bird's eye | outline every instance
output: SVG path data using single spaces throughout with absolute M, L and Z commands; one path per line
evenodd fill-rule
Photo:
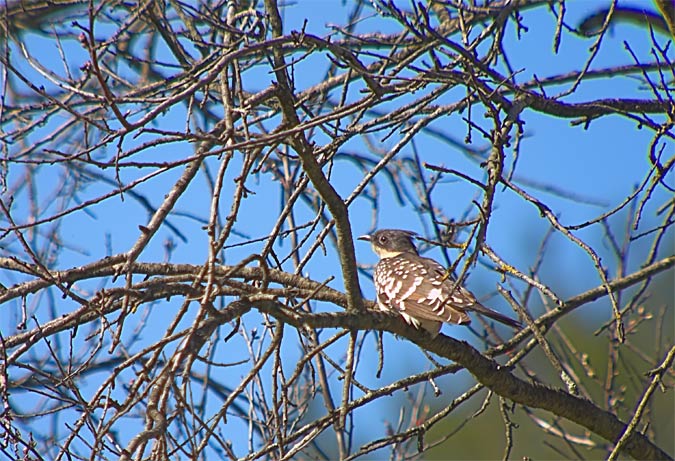
M 381 235 L 379 238 L 379 240 L 382 244 L 383 243 L 387 242 L 387 237 L 385 235 Z

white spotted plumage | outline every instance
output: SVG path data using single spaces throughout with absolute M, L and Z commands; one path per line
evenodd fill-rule
M 380 230 L 369 236 L 359 237 L 371 242 L 372 248 L 380 258 L 373 275 L 376 290 L 378 306 L 381 310 L 396 312 L 402 316 L 406 322 L 418 328 L 422 327 L 434 335 L 438 333 L 443 322 L 459 324 L 468 324 L 471 320 L 466 311 L 475 311 L 488 316 L 513 327 L 518 327 L 519 323 L 497 312 L 482 306 L 468 290 L 457 285 L 453 277 L 437 261 L 419 256 L 412 240 L 414 234 L 407 231 L 393 230 Z

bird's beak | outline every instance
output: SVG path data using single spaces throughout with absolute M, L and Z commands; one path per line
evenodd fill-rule
M 356 238 L 359 240 L 367 241 L 370 242 L 371 240 L 371 236 L 369 235 L 363 235 Z

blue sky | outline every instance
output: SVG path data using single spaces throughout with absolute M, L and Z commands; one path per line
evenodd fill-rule
M 576 224 L 597 216 L 620 203 L 645 176 L 649 163 L 646 153 L 654 133 L 618 116 L 603 117 L 592 122 L 589 128 L 571 125 L 568 119 L 555 119 L 527 109 L 523 114 L 525 132 L 515 177 L 529 192 L 549 205 L 564 224 Z M 123 199 L 116 197 L 65 218 L 61 224 L 65 248 L 51 267 L 65 269 L 94 261 L 112 250 L 112 254 L 127 251 L 139 236 L 138 225 L 147 224 L 149 214 L 127 193 Z M 534 74 L 541 78 L 579 69 L 579 55 L 586 57 L 593 40 L 564 35 L 558 54 L 552 55 L 554 21 L 547 11 L 539 9 L 522 13 L 530 29 L 518 41 L 512 28 L 506 40 L 513 69 L 523 69 L 516 79 L 527 82 Z M 549 226 L 536 209 L 509 191 L 499 192 L 487 241 L 501 257 L 526 273 Z M 164 225 L 138 260 L 158 262 L 164 261 L 164 244 L 169 237 L 177 243 L 171 262 L 204 264 L 208 253 L 208 239 L 202 227 L 209 214 L 210 194 L 202 175 L 180 200 L 170 220 L 189 240 L 183 243 Z M 590 258 L 563 238 L 555 237 L 541 272 L 545 282 L 565 298 L 601 284 Z M 252 239 L 268 235 L 282 206 L 278 185 L 269 174 L 260 174 L 246 184 L 255 193 L 247 198 L 234 229 Z M 368 368 L 376 362 L 374 353 L 366 352 L 357 377 L 375 386 L 430 367 L 413 344 L 385 335 L 386 358 L 384 377 L 377 382 Z M 643 61 L 651 61 L 649 33 L 642 27 L 618 24 L 606 38 L 591 70 L 633 62 L 623 43 L 626 41 Z M 326 37 L 334 24 L 342 25 L 349 9 L 336 2 L 306 1 L 283 12 L 287 32 L 305 26 L 305 32 Z M 427 162 L 462 171 L 483 181 L 484 173 L 475 160 L 424 132 L 402 150 L 400 157 L 411 156 L 416 148 Z M 381 207 L 377 211 L 377 227 L 404 227 L 431 238 L 429 222 L 421 223 L 411 206 L 400 206 L 387 182 L 378 177 Z M 650 99 L 652 95 L 636 76 L 585 82 L 578 92 L 565 99 L 569 102 L 621 96 Z M 476 187 L 454 180 L 446 180 L 435 189 L 434 202 L 446 216 L 458 219 L 469 210 L 472 217 L 477 215 L 470 201 L 478 199 Z M 466 284 L 486 303 L 509 314 L 507 304 L 493 296 L 501 277 L 487 264 L 477 264 Z M 327 254 L 318 253 L 303 273 L 320 282 L 333 275 L 332 288 L 343 289 L 334 248 L 327 247 Z M 59 204 L 58 187 L 64 177 L 74 178 L 74 171 L 56 166 L 38 172 L 43 181 L 40 200 L 44 207 L 55 207 Z M 342 196 L 347 197 L 364 174 L 349 162 L 337 160 L 330 181 Z M 169 161 L 193 154 L 194 144 L 176 143 L 149 149 L 133 158 L 137 161 Z M 143 344 L 161 336 L 179 300 L 155 305 L 148 314 L 154 323 L 144 331 Z M 27 43 L 45 67 L 62 74 L 64 70 L 53 42 L 43 37 L 30 37 Z M 299 89 L 323 80 L 328 62 L 316 57 L 298 63 L 295 75 Z M 178 169 L 148 181 L 137 188 L 157 207 L 182 170 Z M 349 210 L 355 237 L 371 231 L 371 204 L 359 198 Z M 575 234 L 598 250 L 614 276 L 614 263 L 598 226 Z M 435 121 L 432 127 L 462 141 L 467 133 L 462 114 L 454 114 Z M 241 162 L 240 154 L 231 162 L 221 203 L 222 216 L 227 216 Z M 185 128 L 185 108 L 179 105 L 157 119 L 155 126 L 178 131 Z M 580 1 L 568 4 L 567 21 L 573 25 L 601 2 Z M 358 25 L 356 31 L 396 32 L 394 22 L 373 17 Z M 373 421 L 373 433 L 383 432 L 382 420 L 395 417 L 383 401 L 367 414 Z M 586 204 L 531 187 L 532 182 L 552 185 L 596 203 Z M 226 250 L 226 263 L 232 264 L 261 249 L 261 243 Z M 386 139 L 386 131 L 369 136 L 384 152 L 392 148 L 402 136 L 398 131 Z M 76 42 L 64 44 L 73 71 L 87 58 Z M 77 199 L 82 201 L 115 189 L 114 185 L 92 183 Z M 363 264 L 374 264 L 375 257 L 366 243 L 355 243 L 357 260 Z M 361 138 L 344 145 L 344 155 L 355 151 L 378 161 L 365 147 Z M 273 78 L 261 69 L 259 79 L 246 82 L 250 91 L 265 88 Z M 481 347 L 465 328 L 445 326 L 444 333 L 468 340 Z M 652 205 L 645 212 L 640 229 L 649 229 L 660 222 Z M 25 189 L 15 197 L 17 218 L 29 211 Z M 148 173 L 129 168 L 122 171 L 120 177 L 124 184 Z M 594 309 L 598 325 L 611 317 L 607 302 L 602 309 Z M 0 323 L 4 335 L 12 334 L 16 320 L 6 316 Z M 360 277 L 364 295 L 372 300 L 374 290 L 367 276 Z M 124 139 L 125 150 L 150 140 L 151 136 Z M 261 316 L 252 313 L 243 320 L 246 328 L 258 328 Z M 314 212 L 298 206 L 296 220 L 312 219 Z M 487 149 L 487 142 L 475 131 L 473 148 Z M 35 314 L 44 322 L 54 314 L 38 308 L 36 302 Z M 21 170 L 9 170 L 9 184 L 20 181 Z M 663 204 L 669 197 L 661 188 L 652 202 Z M 286 349 L 289 366 L 298 358 L 299 350 Z M 110 159 L 115 153 L 115 143 L 98 156 Z M 443 97 L 446 104 L 463 94 L 458 90 Z M 624 212 L 609 221 L 620 230 Z M 344 341 L 332 349 L 338 358 L 344 350 Z M 43 129 L 47 132 L 63 121 L 56 118 Z M 50 85 L 43 77 L 35 75 L 36 85 Z M 435 248 L 426 255 L 441 259 L 441 252 Z M 642 256 L 636 250 L 632 263 L 637 266 Z M 215 172 L 219 163 L 213 158 L 208 162 Z M 99 281 L 80 287 L 94 290 Z M 109 178 L 114 178 L 114 171 L 102 171 Z M 286 255 L 288 242 L 278 252 Z M 565 83 L 556 90 L 563 91 L 570 87 Z M 537 302 L 532 311 L 541 312 Z M 317 305 L 318 310 L 334 307 Z M 672 171 L 667 180 L 673 185 Z M 66 312 L 74 306 L 63 305 Z

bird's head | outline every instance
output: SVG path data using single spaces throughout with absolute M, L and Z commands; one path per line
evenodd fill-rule
M 370 242 L 373 250 L 380 258 L 387 258 L 396 256 L 402 253 L 409 253 L 418 254 L 413 239 L 417 234 L 411 231 L 392 229 L 382 229 L 371 234 L 358 237 L 358 239 Z

